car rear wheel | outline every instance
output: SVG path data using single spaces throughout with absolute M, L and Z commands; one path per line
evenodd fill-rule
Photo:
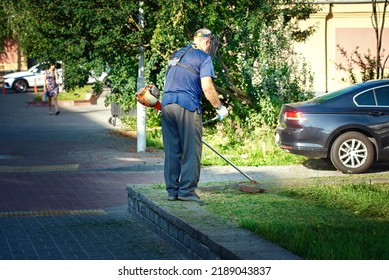
M 24 80 L 16 80 L 13 84 L 13 86 L 14 90 L 20 93 L 22 93 L 26 92 L 28 87 L 28 83 Z
M 373 161 L 374 157 L 374 150 L 373 145 L 366 136 L 360 133 L 356 132 L 348 132 L 339 136 L 335 141 L 331 149 L 330 156 L 332 164 L 340 171 L 344 173 L 362 173 L 368 169 L 371 165 Z

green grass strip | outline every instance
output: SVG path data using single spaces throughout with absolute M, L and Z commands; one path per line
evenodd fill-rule
M 248 229 L 306 259 L 335 260 L 341 260 L 345 259 L 356 260 L 362 259 L 370 260 L 389 259 L 389 240 L 387 236 L 389 229 L 389 187 L 385 185 L 350 184 L 350 185 L 274 188 L 263 194 L 250 194 L 240 192 L 234 189 L 224 190 L 212 190 L 201 194 L 207 201 L 206 207 L 213 212 L 225 218 L 236 222 L 239 226 Z

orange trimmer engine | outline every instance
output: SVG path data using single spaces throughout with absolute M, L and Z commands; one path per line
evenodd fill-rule
M 161 110 L 161 104 L 159 100 L 160 95 L 160 91 L 159 90 L 155 85 L 151 84 L 148 85 L 140 89 L 136 94 L 137 101 L 143 105 L 147 107 L 152 107 L 158 110 Z

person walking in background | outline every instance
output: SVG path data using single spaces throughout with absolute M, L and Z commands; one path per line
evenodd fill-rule
M 212 58 L 216 52 L 218 43 L 217 39 L 209 29 L 204 28 L 195 32 L 193 42 L 174 53 L 169 60 L 162 101 L 162 131 L 165 155 L 164 170 L 164 177 L 169 201 L 179 200 L 203 203 L 195 191 L 200 178 L 200 163 L 202 151 L 202 116 L 201 99 L 203 92 L 207 99 L 216 110 L 220 121 L 228 115 L 226 107 L 221 103 L 213 83 L 215 76 Z
M 45 80 L 44 85 L 43 94 L 45 94 L 48 99 L 49 107 L 49 114 L 51 115 L 53 114 L 52 107 L 54 106 L 55 111 L 54 111 L 56 116 L 57 115 L 61 112 L 58 110 L 58 104 L 57 99 L 59 92 L 59 87 L 57 83 L 58 77 L 58 75 L 56 69 L 55 64 L 51 63 L 49 67 L 50 68 L 45 71 L 44 82 Z

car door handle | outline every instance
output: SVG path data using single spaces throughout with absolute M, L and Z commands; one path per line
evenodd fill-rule
M 370 114 L 368 115 L 375 116 L 379 116 L 383 115 L 383 113 L 379 111 L 373 111 L 368 113 Z

